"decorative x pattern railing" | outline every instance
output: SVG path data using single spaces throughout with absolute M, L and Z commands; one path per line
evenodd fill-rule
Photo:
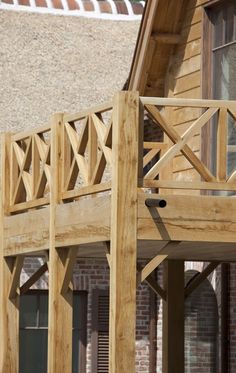
M 102 105 L 94 110 L 89 112 L 81 113 L 77 115 L 65 115 L 64 119 L 63 152 L 63 176 L 62 199 L 65 200 L 108 190 L 112 187 L 110 182 L 111 176 L 112 148 L 112 105 L 107 105 Z
M 59 115 L 60 119 L 52 121 L 53 125 L 47 125 L 41 128 L 27 132 L 11 135 L 8 147 L 8 155 L 10 168 L 9 185 L 9 212 L 14 213 L 24 211 L 31 208 L 38 208 L 50 203 L 50 193 L 52 189 L 51 180 L 57 180 L 58 201 L 65 203 L 87 195 L 109 191 L 111 187 L 112 149 L 113 109 L 112 103 L 108 103 L 80 113 Z M 145 113 L 164 134 L 164 142 L 143 142 L 143 148 L 139 147 L 143 152 L 143 165 L 144 172 L 139 185 L 145 188 L 155 188 L 224 191 L 236 191 L 236 163 L 229 173 L 227 164 L 229 154 L 236 153 L 236 145 L 228 144 L 228 128 L 235 126 L 236 116 L 236 103 L 228 101 L 187 100 L 154 98 L 141 98 Z M 216 150 L 211 152 L 214 166 L 212 169 L 193 148 L 192 144 L 194 139 L 198 136 L 198 141 L 201 142 L 199 135 L 204 127 L 211 127 L 214 134 L 215 144 L 208 145 Z M 166 179 L 163 172 L 171 165 L 175 157 L 181 155 L 186 159 L 196 174 L 196 178 L 189 180 L 175 180 L 171 177 Z M 194 119 L 181 134 L 169 121 L 174 115 L 166 116 L 166 106 L 177 112 L 178 108 L 187 108 L 188 112 L 195 115 Z M 55 138 L 58 147 L 57 154 L 54 150 Z M 142 118 L 140 118 L 140 131 L 142 131 Z M 57 178 L 53 173 L 57 167 Z M 199 114 L 196 118 L 196 109 Z
M 51 167 L 50 157 L 51 139 L 51 128 L 47 125 L 38 130 L 27 133 L 13 135 L 11 139 L 10 154 L 10 212 L 14 212 L 47 204 L 49 202 Z
M 236 103 L 231 101 L 184 100 L 175 99 L 141 98 L 148 115 L 154 122 L 162 130 L 165 135 L 165 140 L 168 139 L 171 144 L 167 150 L 161 153 L 158 159 L 144 176 L 143 186 L 170 189 L 197 189 L 231 191 L 236 191 L 236 163 L 232 172 L 228 175 L 227 168 L 227 158 L 229 153 L 236 150 L 236 146 L 228 145 L 228 131 L 229 121 L 233 122 L 235 126 L 236 116 Z M 170 165 L 174 158 L 181 154 L 184 156 L 196 172 L 196 175 L 200 176 L 200 182 L 197 177 L 192 182 L 181 180 L 182 181 L 163 180 L 161 177 L 161 172 Z M 212 126 L 212 134 L 215 130 L 213 137 L 215 140 L 215 144 L 208 144 L 212 149 L 212 164 L 216 164 L 214 173 L 196 154 L 189 144 L 194 137 L 200 134 L 202 130 L 206 126 Z M 166 118 L 163 108 L 170 107 L 174 110 L 182 107 L 186 108 L 197 108 L 201 109 L 201 113 L 197 119 L 193 121 L 185 131 L 181 135 Z M 145 165 L 153 159 L 157 154 L 154 148 L 145 155 L 144 160 Z M 161 149 L 161 144 L 159 144 L 159 152 Z M 162 147 L 167 145 L 163 144 Z

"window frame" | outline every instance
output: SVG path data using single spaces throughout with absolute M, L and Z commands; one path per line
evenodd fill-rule
M 202 39 L 201 41 L 202 59 L 201 78 L 202 96 L 203 99 L 213 99 L 213 45 L 213 36 L 214 26 L 211 20 L 210 11 L 214 8 L 223 7 L 225 4 L 225 0 L 213 0 L 208 3 L 202 6 L 203 15 L 202 20 Z M 209 169 L 213 169 L 211 149 L 210 145 L 214 140 L 214 135 L 212 131 L 212 128 L 209 124 L 203 127 L 201 134 L 201 159 Z M 234 0 L 228 0 L 228 4 L 234 3 Z M 223 48 L 228 44 L 224 44 L 217 49 Z M 231 43 L 235 45 L 235 42 Z M 236 22 L 236 18 L 234 21 Z
M 87 334 L 87 317 L 88 297 L 88 293 L 87 291 L 79 290 L 74 290 L 72 295 L 76 294 L 80 295 L 81 299 L 82 316 L 80 323 L 82 327 L 78 327 L 74 328 L 73 326 L 72 330 L 73 330 L 77 329 L 81 331 L 81 339 L 79 343 L 79 351 L 78 372 L 81 373 L 86 373 L 86 368 Z M 43 295 L 48 295 L 48 290 L 42 289 L 30 289 L 20 297 L 30 296 L 35 295 L 39 296 L 45 294 Z M 48 330 L 48 326 L 46 327 L 40 327 L 39 325 L 35 327 L 20 327 L 19 325 L 19 334 L 21 330 Z

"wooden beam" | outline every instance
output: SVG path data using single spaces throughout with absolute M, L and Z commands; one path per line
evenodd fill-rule
M 211 262 L 201 273 L 197 274 L 192 280 L 191 279 L 185 289 L 185 298 L 186 298 L 191 295 L 194 290 L 200 285 L 201 285 L 204 280 L 217 268 L 219 264 L 222 264 L 219 262 Z
M 158 267 L 167 257 L 167 255 L 157 255 L 150 261 L 148 263 L 141 271 L 140 276 L 140 281 L 142 282 Z
M 67 373 L 72 373 L 72 325 L 73 293 L 71 289 L 65 293 L 61 294 L 65 273 L 65 269 L 68 253 L 68 249 L 57 249 L 55 236 L 56 236 L 55 220 L 56 214 L 56 205 L 60 200 L 60 191 L 59 186 L 61 186 L 59 171 L 61 160 L 61 151 L 60 147 L 61 141 L 61 124 L 63 120 L 63 115 L 57 114 L 52 119 L 51 157 L 51 168 L 52 172 L 51 179 L 50 210 L 50 226 L 49 249 L 49 261 L 48 265 L 50 274 L 49 279 L 49 325 L 48 348 L 48 373 L 56 373 L 60 372 Z
M 61 294 L 66 294 L 69 290 L 70 292 L 70 284 L 72 280 L 73 274 L 73 269 L 77 258 L 78 248 L 74 247 L 75 248 L 69 248 L 67 253 L 66 260 L 64 267 L 64 277 L 62 286 L 61 290 Z
M 149 275 L 145 280 L 145 281 L 149 286 L 155 293 L 156 294 L 160 296 L 162 300 L 166 301 L 166 292 L 157 282 L 152 275 Z
M 167 204 L 165 208 L 149 208 L 145 205 L 146 193 L 139 193 L 138 218 L 138 239 L 143 240 L 178 241 L 220 242 L 236 242 L 236 201 L 234 197 L 210 196 L 202 196 L 149 194 L 149 197 L 166 200 Z M 169 254 L 166 250 L 163 254 Z
M 164 264 L 164 281 L 166 292 L 166 302 L 163 303 L 163 373 L 177 373 L 184 372 L 184 261 L 178 260 L 167 260 Z
M 0 205 L 0 242 L 1 244 L 0 253 L 0 331 L 1 340 L 0 347 L 0 371 L 6 373 L 18 373 L 19 369 L 19 296 L 17 295 L 11 299 L 9 297 L 10 290 L 13 283 L 14 259 L 12 258 L 4 258 L 5 239 L 4 234 L 4 223 L 5 217 L 4 215 L 8 213 L 9 209 L 10 196 L 9 195 L 9 187 L 10 177 L 9 173 L 10 167 L 9 161 L 10 147 L 10 134 L 1 135 L 1 162 Z
M 9 298 L 12 299 L 16 298 L 18 295 L 17 291 L 19 287 L 20 281 L 20 277 L 23 266 L 24 260 L 24 256 L 17 256 L 14 260 L 13 270 L 12 274 L 12 278 L 9 293 Z
M 181 41 L 181 35 L 179 34 L 167 33 L 163 33 L 153 32 L 151 36 L 151 38 L 157 42 L 162 44 L 166 44 L 175 45 L 180 43 Z
M 119 92 L 114 99 L 113 117 L 112 162 L 112 184 L 111 217 L 111 259 L 110 280 L 110 330 L 109 373 L 119 373 L 123 372 L 136 373 L 135 365 L 136 311 L 136 268 L 137 246 L 137 204 L 138 168 L 139 118 L 139 97 L 137 92 Z
M 26 293 L 40 278 L 44 273 L 48 271 L 48 265 L 49 264 L 45 263 L 27 280 L 20 288 L 20 294 L 22 295 Z
M 111 260 L 110 245 L 110 241 L 105 241 L 104 244 L 105 244 L 105 248 L 106 256 L 109 267 L 110 269 L 111 267 Z

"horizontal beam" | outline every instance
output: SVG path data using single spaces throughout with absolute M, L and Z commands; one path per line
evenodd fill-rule
M 95 106 L 83 111 L 77 112 L 79 113 L 69 114 L 65 114 L 63 120 L 64 123 L 69 122 L 71 122 L 83 119 L 84 118 L 91 114 L 96 113 L 102 113 L 109 110 L 113 107 L 113 103 L 111 102 L 106 102 L 108 103 L 103 103 L 99 105 Z
M 147 196 L 156 199 L 165 199 L 167 204 L 165 208 L 150 208 L 145 205 L 145 201 L 147 197 L 145 193 L 140 193 L 138 207 L 138 239 L 143 240 L 176 241 L 202 242 L 233 243 L 236 241 L 236 201 L 234 197 L 210 196 L 190 196 L 151 194 Z M 168 250 L 162 253 L 168 255 Z
M 145 179 L 147 180 L 143 180 L 142 186 L 146 188 L 154 188 L 173 189 L 178 190 L 182 189 L 189 190 L 207 190 L 228 191 L 236 191 L 236 183 L 234 182 L 201 182 L 196 181 L 188 182 L 183 181 L 159 180 L 151 180 Z
M 167 98 L 145 97 L 140 97 L 141 101 L 144 105 L 150 105 L 171 107 L 183 107 L 210 108 L 224 108 L 235 109 L 236 105 L 236 101 L 216 100 L 212 100 L 190 99 L 181 99 Z

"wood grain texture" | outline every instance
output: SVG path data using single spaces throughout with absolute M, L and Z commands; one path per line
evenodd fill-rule
M 10 134 L 1 135 L 1 179 L 0 186 L 1 190 L 0 197 L 0 225 L 1 233 L 0 237 L 1 242 L 0 259 L 0 301 L 1 305 L 0 320 L 1 341 L 0 348 L 0 371 L 6 373 L 18 373 L 19 369 L 19 294 L 15 292 L 18 285 L 19 278 L 17 273 L 14 279 L 14 272 L 15 258 L 4 258 L 5 239 L 4 232 L 4 214 L 8 212 L 9 200 L 9 188 L 8 188 L 10 176 L 9 158 L 10 156 Z M 14 287 L 14 297 L 9 298 L 9 294 Z
M 110 280 L 110 365 L 109 373 L 117 373 L 126 372 L 135 373 L 135 340 L 136 318 L 136 279 L 137 235 L 137 198 L 138 166 L 139 118 L 138 114 L 139 110 L 139 101 L 138 94 L 134 92 L 121 92 L 116 95 L 114 100 L 113 123 L 113 148 L 112 181 L 111 218 L 111 257 Z
M 167 204 L 166 208 L 149 208 L 145 206 L 145 197 L 144 193 L 139 195 L 138 218 L 138 238 L 143 239 L 164 240 L 214 242 L 235 242 L 236 236 L 235 230 L 236 222 L 234 211 L 236 212 L 236 202 L 234 197 L 192 196 L 183 196 L 152 195 L 153 198 L 166 200 Z
M 49 274 L 49 312 L 48 335 L 48 373 L 56 373 L 58 372 L 71 373 L 72 369 L 72 320 L 73 298 L 72 288 L 65 293 L 60 293 L 63 286 L 65 274 L 65 268 L 67 261 L 68 249 L 61 250 L 56 248 L 56 230 L 55 226 L 56 206 L 59 200 L 60 192 L 59 186 L 61 185 L 60 180 L 59 169 L 61 161 L 61 152 L 60 145 L 61 127 L 63 120 L 63 115 L 59 114 L 53 116 L 52 121 L 51 161 L 52 174 L 52 178 L 50 202 L 50 223 L 49 246 L 49 260 L 48 264 Z

